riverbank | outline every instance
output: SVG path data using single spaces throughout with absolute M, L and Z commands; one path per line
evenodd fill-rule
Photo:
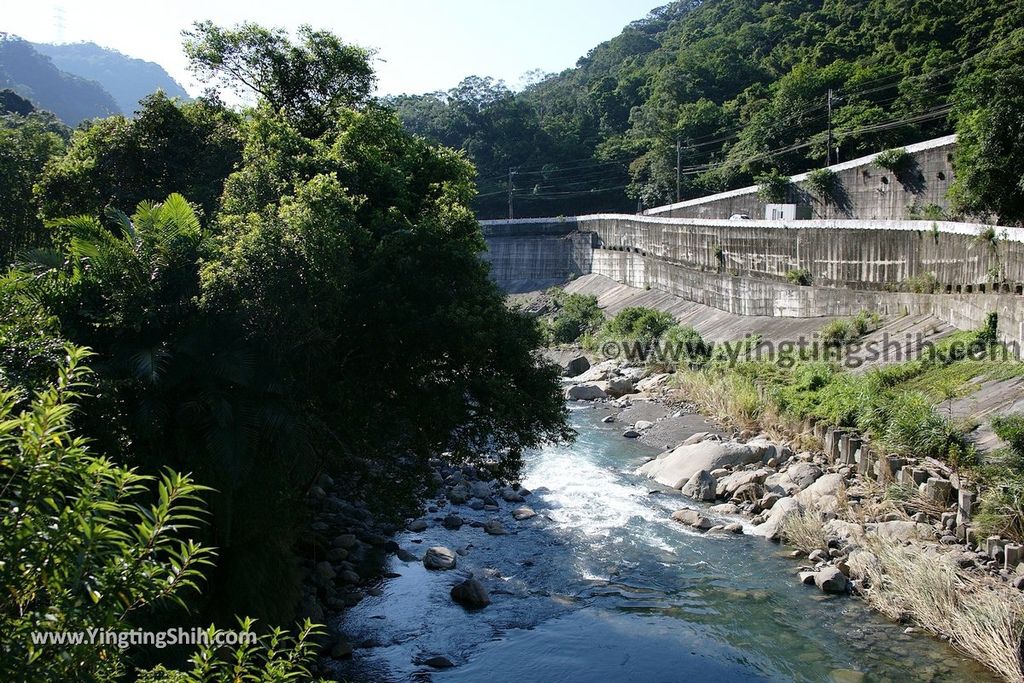
M 705 533 L 743 532 L 791 544 L 795 579 L 830 594 L 862 595 L 869 604 L 912 629 L 923 628 L 985 664 L 1007 680 L 1021 680 L 1020 637 L 1024 627 L 1024 567 L 1019 546 L 998 537 L 979 539 L 970 526 L 972 494 L 949 467 L 935 459 L 881 458 L 856 433 L 811 426 L 799 433 L 780 431 L 768 434 L 722 429 L 698 433 L 680 443 L 664 439 L 676 425 L 693 424 L 692 397 L 673 375 L 608 361 L 567 380 L 566 398 L 608 403 L 619 411 L 612 419 L 622 428 L 622 436 L 665 446 L 665 450 L 640 468 L 638 472 L 687 497 L 691 504 L 672 515 L 674 520 Z M 745 520 L 737 529 L 736 517 Z

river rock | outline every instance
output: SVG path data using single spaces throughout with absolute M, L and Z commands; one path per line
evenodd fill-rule
M 483 608 L 491 603 L 489 595 L 484 585 L 474 578 L 470 578 L 453 587 L 450 594 L 453 600 L 458 603 L 470 608 Z
M 451 550 L 442 546 L 435 546 L 428 548 L 423 559 L 423 564 L 427 569 L 444 570 L 449 570 L 455 568 L 456 564 L 456 554 Z
M 836 509 L 838 495 L 844 486 L 844 480 L 842 475 L 837 473 L 822 475 L 812 484 L 797 494 L 795 498 L 803 507 L 816 508 L 823 511 L 832 511 Z
M 739 514 L 741 511 L 737 505 L 733 503 L 723 503 L 709 507 L 709 511 L 716 514 L 727 515 L 732 515 Z
M 642 431 L 649 429 L 654 426 L 654 422 L 646 420 L 639 420 L 634 423 L 633 427 L 635 430 Z
M 786 497 L 778 500 L 767 514 L 763 523 L 758 525 L 752 530 L 754 534 L 762 536 L 771 539 L 776 539 L 779 537 L 781 528 L 786 518 L 793 514 L 800 514 L 801 508 L 799 503 L 794 497 Z
M 845 593 L 848 589 L 848 581 L 845 575 L 835 566 L 829 566 L 819 571 L 815 575 L 815 585 L 826 593 Z
M 402 548 L 400 548 L 396 551 L 396 555 L 400 561 L 405 562 L 415 562 L 419 561 L 419 557 L 407 550 Z
M 448 658 L 440 655 L 430 657 L 422 661 L 423 664 L 432 668 L 439 669 L 451 668 L 454 667 L 454 663 Z
M 811 463 L 803 462 L 795 462 L 789 466 L 784 475 L 785 479 L 793 483 L 801 490 L 811 486 L 816 480 L 822 476 L 822 471 L 818 466 Z
M 563 364 L 563 376 L 568 377 L 575 377 L 580 375 L 590 369 L 590 364 L 587 358 L 582 355 L 576 355 Z
M 644 475 L 672 488 L 679 489 L 696 473 L 702 470 L 710 472 L 727 465 L 734 466 L 749 464 L 760 461 L 764 450 L 760 444 L 743 444 L 736 442 L 703 441 L 699 443 L 680 446 L 669 452 L 662 455 L 640 467 L 639 472 Z
M 505 535 L 507 531 L 499 520 L 493 519 L 486 522 L 484 526 L 485 532 L 492 535 Z
M 632 380 L 626 377 L 611 377 L 607 382 L 606 393 L 613 397 L 620 397 L 628 394 L 635 393 L 634 385 Z
M 474 481 L 469 484 L 468 492 L 470 497 L 485 499 L 491 496 L 491 487 L 488 482 L 478 481 Z
M 616 373 L 618 368 L 619 362 L 613 359 L 598 364 L 593 366 L 586 371 L 574 378 L 576 382 L 583 383 L 590 383 L 603 381 L 608 379 Z
M 452 504 L 464 504 L 470 498 L 469 493 L 466 487 L 461 484 L 451 489 L 448 494 L 448 498 Z
M 501 492 L 501 498 L 507 502 L 523 502 L 523 496 L 511 487 L 505 487 Z
M 511 514 L 515 520 L 522 521 L 536 516 L 536 512 L 530 508 L 525 506 L 514 509 Z
M 934 530 L 930 525 L 903 520 L 896 520 L 876 523 L 871 531 L 877 536 L 902 542 L 920 539 L 925 540 L 932 540 L 934 536 Z
M 697 529 L 706 530 L 711 528 L 715 525 L 698 511 L 690 509 L 681 509 L 672 514 L 672 519 Z
M 717 484 L 715 478 L 706 470 L 701 470 L 693 475 L 682 488 L 681 493 L 686 496 L 698 501 L 707 502 L 714 501 L 716 496 L 716 488 Z
M 641 436 L 640 432 L 631 428 L 624 431 L 622 435 L 624 438 L 631 439 L 635 439 Z
M 590 383 L 586 384 L 580 384 L 566 388 L 565 397 L 568 400 L 578 400 L 582 401 L 602 399 L 607 398 L 608 394 L 605 389 L 604 383 Z
M 423 519 L 417 519 L 412 521 L 407 525 L 407 529 L 411 532 L 417 533 L 423 531 L 427 529 L 428 525 L 427 521 Z

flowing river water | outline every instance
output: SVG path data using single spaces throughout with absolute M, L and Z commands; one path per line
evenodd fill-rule
M 632 473 L 653 451 L 621 437 L 622 425 L 600 423 L 601 410 L 574 407 L 571 420 L 580 435 L 573 445 L 547 447 L 528 456 L 522 484 L 533 492 L 526 502 L 539 516 L 520 522 L 512 520 L 510 503 L 494 514 L 457 507 L 463 519 L 485 521 L 497 515 L 510 534 L 493 537 L 467 525 L 453 532 L 436 523 L 423 533 L 401 533 L 396 541 L 421 557 L 429 545 L 468 550 L 453 571 L 428 571 L 419 563 L 390 558 L 391 579 L 345 614 L 338 626 L 357 647 L 353 659 L 337 672 L 342 680 L 365 681 L 511 682 L 834 681 L 838 683 L 902 681 L 995 681 L 984 669 L 926 634 L 904 634 L 904 628 L 870 612 L 858 598 L 828 596 L 795 580 L 796 560 L 785 557 L 781 547 L 758 537 L 697 533 L 671 520 L 669 515 L 689 502 Z M 451 601 L 449 589 L 472 572 L 486 584 L 494 602 L 483 610 L 469 611 Z M 421 662 L 440 654 L 456 665 L 439 671 Z

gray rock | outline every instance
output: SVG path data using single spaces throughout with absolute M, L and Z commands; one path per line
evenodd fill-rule
M 599 383 L 579 384 L 574 386 L 568 387 L 565 392 L 565 398 L 568 400 L 578 400 L 582 401 L 602 399 L 607 398 L 608 394 L 605 390 L 606 385 Z
M 419 562 L 419 557 L 409 551 L 402 548 L 399 548 L 396 553 L 396 555 L 400 561 L 405 562 Z
M 739 534 L 743 534 L 743 525 L 737 521 L 732 523 L 726 524 L 723 528 L 723 530 L 730 533 Z
M 813 464 L 804 462 L 798 462 L 790 465 L 784 474 L 787 479 L 801 489 L 805 489 L 814 483 L 822 474 L 821 468 Z
M 711 529 L 714 525 L 712 522 L 702 515 L 699 511 L 690 509 L 681 509 L 673 513 L 671 517 L 676 521 L 698 529 L 705 530 Z
M 507 533 L 507 531 L 499 520 L 493 519 L 486 522 L 484 526 L 485 532 L 492 535 L 503 535 Z
M 492 491 L 490 484 L 482 481 L 474 481 L 469 484 L 469 493 L 470 497 L 485 499 L 491 495 Z
M 536 512 L 530 508 L 525 506 L 514 509 L 511 514 L 515 520 L 522 521 L 536 516 Z
M 715 501 L 716 493 L 717 483 L 714 477 L 706 470 L 701 470 L 693 475 L 681 489 L 682 494 L 698 501 L 707 502 Z
M 816 508 L 823 511 L 834 511 L 837 504 L 837 497 L 845 485 L 843 476 L 837 473 L 823 475 L 808 487 L 796 494 L 795 498 L 803 507 Z
M 412 521 L 407 525 L 407 529 L 411 532 L 421 532 L 427 529 L 428 525 L 427 521 L 423 519 L 417 519 Z
M 830 566 L 818 571 L 815 575 L 815 585 L 826 593 L 845 593 L 848 589 L 848 581 L 845 575 L 835 566 Z
M 450 668 L 454 667 L 454 663 L 446 657 L 442 656 L 432 656 L 422 661 L 423 664 L 432 668 L 439 669 Z
M 578 355 L 567 361 L 563 366 L 563 376 L 568 377 L 575 377 L 580 375 L 590 369 L 590 364 L 587 358 L 582 355 Z
M 816 572 L 810 571 L 802 571 L 798 573 L 798 577 L 800 582 L 805 585 L 815 585 L 815 580 Z
M 501 497 L 507 502 L 523 502 L 523 497 L 521 494 L 510 487 L 507 487 L 501 490 Z
M 699 443 L 679 446 L 640 467 L 639 472 L 644 475 L 672 488 L 679 489 L 696 473 L 702 470 L 710 472 L 727 465 L 734 466 L 749 464 L 760 461 L 764 450 L 763 444 L 743 444 L 735 442 L 704 441 Z
M 352 585 L 357 585 L 361 583 L 361 577 L 355 572 L 351 570 L 345 570 L 340 573 L 340 578 L 344 583 Z
M 649 429 L 654 426 L 654 422 L 649 421 L 645 420 L 638 420 L 633 426 L 634 429 L 642 432 L 644 430 Z
M 444 518 L 443 525 L 446 529 L 453 530 L 459 530 L 464 523 L 463 519 L 459 516 L 454 514 L 450 514 Z
M 454 569 L 456 565 L 456 554 L 451 550 L 442 546 L 435 546 L 428 549 L 423 559 L 423 564 L 427 569 L 444 570 Z
M 615 415 L 608 415 L 601 419 L 602 423 L 608 424 L 616 421 Z
M 634 439 L 638 438 L 641 434 L 637 430 L 633 429 L 628 429 L 623 432 L 622 437 L 629 439 Z
M 612 377 L 607 382 L 607 394 L 614 397 L 620 397 L 628 394 L 635 393 L 634 383 L 631 379 L 624 377 Z
M 929 525 L 903 520 L 880 522 L 874 525 L 873 533 L 879 537 L 903 542 L 920 539 L 931 540 L 934 536 L 934 529 Z
M 488 592 L 481 582 L 474 578 L 470 578 L 465 581 L 453 587 L 451 591 L 451 597 L 456 602 L 470 608 L 481 608 L 490 604 L 491 602 Z
M 778 500 L 765 517 L 765 521 L 753 528 L 753 533 L 771 539 L 776 539 L 779 537 L 781 528 L 786 518 L 793 514 L 799 514 L 801 507 L 798 501 L 792 497 L 786 497 Z

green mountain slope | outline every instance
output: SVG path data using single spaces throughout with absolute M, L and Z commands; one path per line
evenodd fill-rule
M 677 140 L 681 168 L 679 194 L 685 198 L 748 184 L 768 169 L 795 172 L 825 165 L 829 94 L 832 90 L 833 162 L 950 132 L 958 115 L 980 96 L 966 85 L 978 74 L 1013 62 L 1002 57 L 1024 44 L 1024 5 L 996 0 L 689 0 L 664 6 L 625 28 L 620 35 L 594 48 L 573 67 L 516 93 L 484 79 L 471 79 L 451 92 L 393 98 L 409 129 L 466 150 L 480 170 L 480 196 L 476 207 L 483 217 L 506 215 L 510 167 L 516 215 L 552 215 L 656 205 L 676 199 Z
M 137 109 L 139 100 L 159 89 L 171 97 L 189 98 L 188 93 L 158 64 L 127 56 L 115 50 L 101 47 L 91 42 L 58 45 L 37 43 L 32 46 L 39 52 L 49 57 L 58 68 L 67 73 L 97 82 L 112 95 L 123 113 L 130 115 Z
M 87 119 L 120 113 L 120 109 L 114 99 L 99 83 L 66 73 L 57 68 L 49 58 L 35 50 L 30 43 L 10 34 L 0 33 L 0 88 L 11 89 L 40 108 L 52 112 L 66 123 L 73 126 Z

